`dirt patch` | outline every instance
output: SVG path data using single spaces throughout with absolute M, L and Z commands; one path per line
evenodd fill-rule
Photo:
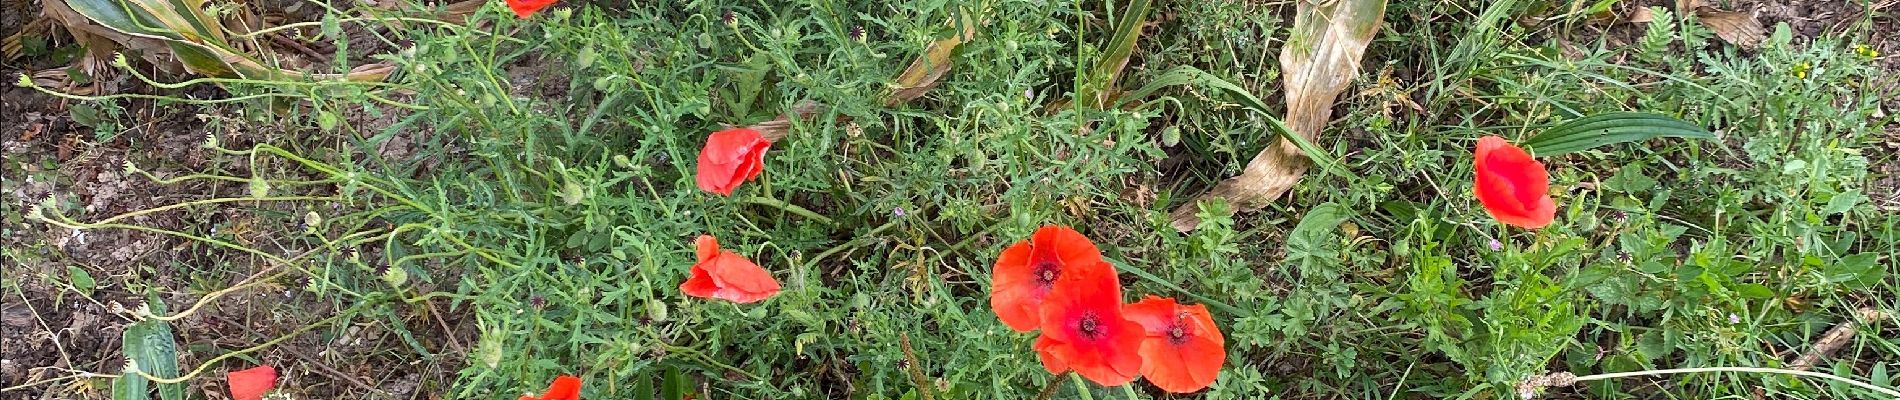
M 150 293 L 174 311 L 185 310 L 213 291 L 230 287 L 273 266 L 256 257 L 198 241 L 128 229 L 69 229 L 30 220 L 28 214 L 46 199 L 52 199 L 50 210 L 78 221 L 96 221 L 116 215 L 207 198 L 242 196 L 250 190 L 244 182 L 197 180 L 162 185 L 127 168 L 128 164 L 168 179 L 198 172 L 247 177 L 253 171 L 247 157 L 222 155 L 201 146 L 210 134 L 229 148 L 247 148 L 254 140 L 278 143 L 324 139 L 280 127 L 251 124 L 243 109 L 161 105 L 146 101 L 123 101 L 107 111 L 40 94 L 27 87 L 0 88 L 0 115 L 17 115 L 0 124 L 0 184 L 5 252 L 0 255 L 0 287 L 6 288 L 0 311 L 0 387 L 17 388 L 0 393 L 0 399 L 106 398 L 111 390 L 107 379 L 62 379 L 80 372 L 115 374 L 123 367 L 120 334 L 133 317 L 123 310 L 137 308 Z M 411 397 L 416 391 L 447 386 L 453 379 L 475 330 L 465 317 L 439 314 L 433 304 L 420 311 L 366 321 L 363 317 L 318 326 L 281 344 L 223 362 L 187 384 L 190 390 L 212 399 L 225 399 L 222 372 L 263 364 L 276 365 L 283 377 L 279 387 L 302 398 Z M 302 290 L 308 281 L 288 278 L 232 294 L 173 324 L 181 366 L 188 370 L 225 353 L 255 346 L 310 326 L 341 311 L 336 298 Z M 302 210 L 329 204 L 229 204 L 190 207 L 126 218 L 119 222 L 230 242 L 283 255 L 309 249 L 295 240 Z M 280 179 L 312 179 L 290 165 L 269 165 L 265 175 Z M 95 108 L 110 123 L 81 124 L 74 117 L 83 106 Z M 212 86 L 169 94 L 203 99 L 226 96 Z M 435 357 L 388 350 L 426 347 Z M 6 69 L 0 73 L 14 77 L 20 70 Z M 320 187 L 307 194 L 325 195 Z

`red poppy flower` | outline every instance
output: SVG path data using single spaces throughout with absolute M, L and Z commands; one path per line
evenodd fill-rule
M 524 19 L 528 18 L 538 11 L 554 4 L 558 0 L 506 0 L 507 5 L 519 18 Z
M 226 376 L 229 392 L 234 400 L 260 400 L 270 390 L 274 388 L 279 374 L 272 366 L 265 365 L 245 370 L 228 372 Z
M 699 155 L 695 179 L 698 187 L 703 190 L 722 195 L 729 196 L 734 189 L 742 183 L 756 178 L 763 170 L 763 157 L 771 144 L 757 131 L 746 128 L 735 128 L 712 133 Z
M 722 299 L 739 303 L 751 303 L 761 301 L 778 293 L 781 287 L 768 271 L 742 256 L 733 252 L 720 249 L 716 238 L 706 235 L 700 235 L 695 242 L 698 261 L 691 269 L 691 276 L 680 285 L 680 290 L 689 296 Z
M 1141 370 L 1143 377 L 1165 391 L 1176 393 L 1188 393 L 1204 389 L 1216 379 L 1226 355 L 1223 348 L 1224 337 L 1203 305 L 1180 305 L 1174 299 L 1146 296 L 1142 301 L 1122 307 L 1126 317 L 1142 326 L 1147 333 L 1138 350 L 1143 362 Z
M 1040 321 L 1039 308 L 1057 280 L 1068 275 L 1066 271 L 1072 267 L 1094 267 L 1102 262 L 1099 249 L 1083 235 L 1068 227 L 1052 225 L 1042 227 L 1028 240 L 1018 242 L 1007 248 L 999 257 L 994 267 L 990 305 L 999 318 L 1012 329 L 1021 332 L 1035 330 Z
M 1545 166 L 1523 150 L 1496 136 L 1487 136 L 1480 139 L 1476 147 L 1474 159 L 1475 181 L 1474 187 L 1478 200 L 1488 213 L 1500 222 L 1534 230 L 1553 222 L 1556 207 L 1552 198 L 1548 195 L 1549 179 Z
M 1141 373 L 1143 359 L 1137 351 L 1146 333 L 1141 325 L 1125 318 L 1122 312 L 1121 291 L 1112 266 L 1099 261 L 1096 267 L 1070 269 L 1064 275 L 1081 275 L 1071 279 L 1067 276 L 1057 281 L 1040 310 L 1040 326 L 1042 333 L 1033 346 L 1046 367 L 1052 374 L 1071 369 L 1083 377 L 1104 386 L 1116 386 L 1131 382 Z
M 578 377 L 567 375 L 560 375 L 552 383 L 542 396 L 538 398 L 525 395 L 521 396 L 518 400 L 577 400 L 580 398 L 579 393 L 582 382 Z

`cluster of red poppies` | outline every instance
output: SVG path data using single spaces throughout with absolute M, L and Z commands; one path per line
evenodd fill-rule
M 1121 286 L 1114 266 L 1103 259 L 1098 248 L 1088 238 L 1068 227 L 1051 225 L 1037 230 L 1030 239 L 1014 243 L 1000 255 L 994 267 L 991 307 L 1006 326 L 1020 332 L 1042 330 L 1033 347 L 1045 368 L 1054 375 L 1072 370 L 1083 377 L 1105 386 L 1123 385 L 1141 376 L 1165 391 L 1180 393 L 1195 392 L 1213 383 L 1225 359 L 1224 338 L 1204 306 L 1179 304 L 1174 299 L 1148 296 L 1133 304 L 1123 304 Z
M 688 296 L 720 299 L 741 303 L 751 303 L 761 301 L 778 293 L 781 287 L 768 271 L 741 255 L 720 248 L 716 239 L 709 235 L 700 235 L 695 242 L 697 261 L 691 269 L 689 278 L 680 285 L 680 290 Z M 764 154 L 772 144 L 754 129 L 736 128 L 711 133 L 699 155 L 695 177 L 696 184 L 702 190 L 728 197 L 741 183 L 755 179 L 762 173 L 764 166 Z
M 719 299 L 742 304 L 760 302 L 781 292 L 781 285 L 770 272 L 744 256 L 721 248 L 715 237 L 701 234 L 694 243 L 697 262 L 690 269 L 689 278 L 679 285 L 680 292 L 693 297 Z M 757 178 L 763 171 L 764 155 L 771 143 L 755 130 L 742 128 L 712 132 L 698 157 L 695 179 L 697 186 L 704 191 L 727 196 L 742 183 Z M 563 375 L 556 379 L 541 398 L 522 396 L 520 400 L 578 400 L 581 380 L 573 376 Z

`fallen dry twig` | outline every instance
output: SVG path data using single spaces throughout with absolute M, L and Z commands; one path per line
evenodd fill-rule
M 1788 368 L 1793 370 L 1804 371 L 1810 369 L 1824 358 L 1829 356 L 1850 341 L 1856 333 L 1860 324 L 1870 323 L 1887 319 L 1893 317 L 1888 312 L 1870 307 L 1862 307 L 1855 312 L 1853 317 L 1835 326 L 1822 335 L 1810 350 L 1804 353 L 1790 364 Z

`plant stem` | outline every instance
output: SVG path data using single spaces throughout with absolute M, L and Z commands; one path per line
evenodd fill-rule
M 1900 391 L 1825 373 L 1772 368 L 1742 367 L 1706 367 L 1702 368 L 1684 368 L 1640 371 L 1600 374 L 1575 377 L 1574 382 L 1582 382 L 1640 376 L 1649 376 L 1709 372 L 1727 372 L 1781 374 L 1825 379 L 1844 383 L 1896 398 L 1900 398 Z
M 1061 374 L 1054 376 L 1044 387 L 1035 399 L 1038 400 L 1046 400 L 1051 399 L 1056 392 L 1057 392 L 1064 377 L 1071 374 L 1071 372 L 1066 371 Z
M 775 208 L 829 225 L 836 225 L 836 223 L 831 219 L 805 208 L 779 200 L 760 196 L 753 196 L 742 199 L 743 202 L 754 204 L 767 206 Z
M 900 339 L 901 349 L 907 360 L 907 371 L 913 383 L 917 388 L 917 392 L 921 400 L 935 400 L 934 391 L 928 378 L 922 371 L 921 366 L 921 361 L 914 351 L 910 343 L 907 333 L 900 332 Z
M 1079 397 L 1084 400 L 1093 400 L 1092 394 L 1089 389 L 1088 384 L 1079 374 L 1069 374 L 1071 379 L 1075 386 Z

